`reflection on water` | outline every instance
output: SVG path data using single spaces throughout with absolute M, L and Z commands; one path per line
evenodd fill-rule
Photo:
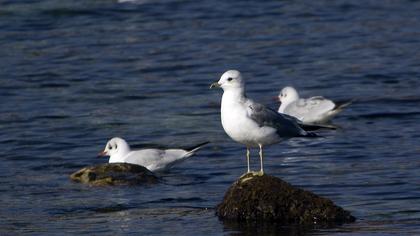
M 252 223 L 253 222 L 245 223 L 232 222 L 223 222 L 225 231 L 229 232 L 229 235 L 303 235 L 317 232 L 316 229 L 312 229 L 301 226 L 287 226 L 289 227 L 279 225 L 275 223 L 270 222 L 266 222 Z

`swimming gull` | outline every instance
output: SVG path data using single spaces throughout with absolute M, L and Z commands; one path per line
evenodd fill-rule
M 218 82 L 212 84 L 210 88 L 220 87 L 224 90 L 221 103 L 221 123 L 226 133 L 234 140 L 246 146 L 247 172 L 250 173 L 250 147 L 259 147 L 260 167 L 260 175 L 264 175 L 263 160 L 263 146 L 270 145 L 294 137 L 314 137 L 316 134 L 308 132 L 301 128 L 295 118 L 285 115 L 280 114 L 275 111 L 246 97 L 245 92 L 245 84 L 240 72 L 236 70 L 229 70 L 224 73 Z
M 184 160 L 191 156 L 204 145 L 209 142 L 202 143 L 188 150 L 180 149 L 149 149 L 131 150 L 127 142 L 123 139 L 118 137 L 114 137 L 108 141 L 106 145 L 104 150 L 98 155 L 103 156 L 110 156 L 109 163 L 127 163 L 139 165 L 146 167 L 149 170 L 153 172 L 163 171 Z
M 279 113 L 286 114 L 295 117 L 304 123 L 325 123 L 331 120 L 334 116 L 340 112 L 346 107 L 352 103 L 352 101 L 347 101 L 343 103 L 335 103 L 332 101 L 321 96 L 317 96 L 305 99 L 299 97 L 298 93 L 295 88 L 289 86 L 284 88 L 283 88 L 278 96 L 278 98 L 281 104 L 278 110 Z

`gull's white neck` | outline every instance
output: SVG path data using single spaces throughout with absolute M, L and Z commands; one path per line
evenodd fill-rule
M 287 102 L 282 102 L 278 110 L 279 113 L 284 113 L 285 108 L 291 103 L 289 102 L 285 103 Z
M 243 87 L 239 87 L 237 88 L 228 88 L 223 90 L 222 102 L 224 100 L 236 101 L 243 100 L 245 99 L 245 90 Z
M 224 90 L 221 103 L 221 117 L 222 125 L 225 127 L 228 123 L 235 122 L 236 116 L 246 111 L 246 110 L 241 109 L 243 108 L 246 101 L 246 99 L 243 88 L 231 88 Z
M 229 105 L 234 103 L 243 102 L 244 102 L 246 98 L 245 95 L 244 88 L 231 88 L 224 90 L 222 98 L 222 103 L 221 105 L 223 110 L 223 106 Z
M 290 98 L 285 100 L 284 102 L 283 100 L 278 110 L 279 113 L 284 113 L 284 111 L 286 108 L 288 106 L 293 102 L 297 101 L 299 98 L 298 96 L 294 96 Z

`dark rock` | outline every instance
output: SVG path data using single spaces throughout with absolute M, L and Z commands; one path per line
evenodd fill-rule
M 132 185 L 153 184 L 158 182 L 158 178 L 151 172 L 143 166 L 125 163 L 107 163 L 94 166 L 84 168 L 72 174 L 71 174 L 70 178 L 74 181 L 97 186 L 116 185 Z
M 272 222 L 281 225 L 287 226 L 294 225 L 326 227 L 347 223 L 354 222 L 355 218 L 347 211 L 337 206 L 330 200 L 316 195 L 310 192 L 294 187 L 288 183 L 278 178 L 267 175 L 259 176 L 251 173 L 243 176 L 239 179 L 229 188 L 224 197 L 223 202 L 218 205 L 216 213 L 220 219 L 225 220 L 244 222 Z

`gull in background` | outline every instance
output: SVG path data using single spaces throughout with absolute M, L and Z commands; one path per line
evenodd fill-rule
M 307 124 L 320 124 L 325 123 L 329 121 L 346 107 L 352 103 L 352 101 L 348 101 L 343 103 L 335 103 L 332 101 L 321 96 L 317 96 L 305 99 L 299 97 L 298 93 L 295 88 L 288 86 L 283 88 L 278 96 L 278 98 L 281 104 L 278 110 L 279 113 L 286 114 L 294 117 Z
M 260 167 L 259 175 L 264 175 L 263 160 L 263 147 L 269 145 L 294 137 L 315 137 L 318 135 L 306 131 L 299 126 L 299 122 L 291 116 L 280 114 L 275 111 L 246 97 L 245 92 L 245 83 L 239 71 L 235 70 L 229 70 L 224 73 L 218 82 L 212 84 L 210 88 L 220 87 L 224 90 L 221 103 L 221 122 L 225 131 L 233 140 L 246 146 L 247 172 L 250 173 L 250 147 L 259 147 Z
M 166 170 L 170 168 L 174 165 L 185 160 L 194 155 L 196 151 L 209 142 L 205 142 L 195 146 L 188 150 L 180 149 L 149 149 L 131 150 L 127 142 L 123 139 L 118 137 L 114 137 L 108 141 L 106 145 L 104 150 L 98 155 L 103 156 L 110 156 L 109 163 L 126 163 L 139 165 L 143 166 L 149 170 L 153 172 L 157 172 Z

